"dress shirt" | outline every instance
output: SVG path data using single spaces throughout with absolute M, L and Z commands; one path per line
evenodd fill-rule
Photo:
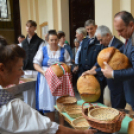
M 75 57 L 75 64 L 77 64 L 78 66 L 79 62 L 79 57 L 80 53 L 83 40 L 80 42 L 79 48 L 77 50 Z
M 111 38 L 109 45 L 108 43 L 108 47 L 112 47 L 111 46 L 113 42 L 114 36 L 113 36 L 112 40 Z

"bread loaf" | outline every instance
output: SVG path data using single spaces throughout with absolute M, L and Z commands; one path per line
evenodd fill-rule
M 58 64 L 58 63 L 51 66 L 52 71 L 56 74 L 57 77 L 62 77 L 63 76 L 65 72 L 69 72 L 70 74 L 70 70 L 69 66 L 64 63 L 60 63 Z
M 80 95 L 83 100 L 87 102 L 94 102 L 98 100 L 101 94 L 100 85 L 98 81 L 94 76 L 90 75 L 85 75 L 87 76 L 83 76 L 79 77 L 78 81 L 77 82 L 77 88 Z
M 134 134 L 134 120 L 133 120 L 129 122 L 128 130 L 128 134 Z
M 100 67 L 104 69 L 105 67 L 104 62 L 106 62 L 110 65 L 113 70 L 119 70 L 128 68 L 132 65 L 131 64 L 129 60 L 126 55 L 122 54 L 119 50 L 113 47 L 109 47 L 104 49 L 98 54 L 97 61 L 100 66 Z

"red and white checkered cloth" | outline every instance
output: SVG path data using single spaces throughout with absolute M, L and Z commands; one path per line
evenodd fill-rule
M 45 77 L 49 86 L 51 92 L 53 96 L 64 96 L 66 95 L 75 96 L 71 81 L 71 74 L 67 72 L 65 72 L 65 74 L 61 77 L 58 78 L 52 70 L 51 67 L 47 69 L 45 75 Z

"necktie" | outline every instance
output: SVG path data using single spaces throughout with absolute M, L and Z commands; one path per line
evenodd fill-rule
M 125 42 L 125 47 L 126 47 L 128 40 L 127 38 Z
M 88 44 L 89 44 L 91 39 L 89 37 Z

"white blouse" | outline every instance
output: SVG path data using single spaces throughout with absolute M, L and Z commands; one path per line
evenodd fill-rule
M 49 118 L 41 115 L 37 111 L 33 109 L 28 105 L 19 99 L 15 99 L 4 105 L 0 108 L 0 134 L 55 134 L 57 131 L 59 126 L 57 123 L 53 122 L 51 122 Z
M 60 50 L 61 47 L 58 46 L 58 50 L 56 51 L 52 51 L 50 50 L 50 46 L 49 45 L 45 46 L 47 47 L 47 53 L 49 58 L 52 59 L 59 59 L 61 51 Z M 43 57 L 43 53 L 42 49 L 39 49 L 36 54 L 33 60 L 33 63 L 35 63 L 41 66 L 42 66 Z M 71 65 L 71 58 L 67 50 L 65 48 L 64 57 L 65 62 L 67 65 Z

